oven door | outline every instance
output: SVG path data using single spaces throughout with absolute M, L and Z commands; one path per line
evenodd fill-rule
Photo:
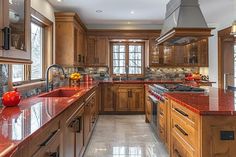
M 150 121 L 151 127 L 155 130 L 153 131 L 158 132 L 158 122 L 157 118 L 158 108 L 158 104 L 159 102 L 154 96 L 150 95 L 148 96 L 150 103 L 151 101 L 152 106 L 151 104 L 152 111 L 151 116 L 151 123 Z

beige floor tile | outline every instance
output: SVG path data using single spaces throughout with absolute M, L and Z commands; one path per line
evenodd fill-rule
M 100 116 L 96 126 L 89 144 L 84 157 L 169 157 L 162 143 L 156 139 L 149 125 L 145 123 L 144 116 L 142 115 L 103 115 Z

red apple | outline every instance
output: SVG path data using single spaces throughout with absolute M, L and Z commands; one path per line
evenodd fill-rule
M 16 87 L 14 91 L 7 92 L 3 94 L 2 100 L 2 104 L 7 107 L 16 106 L 18 105 L 21 99 L 20 93 L 16 90 L 18 89 Z

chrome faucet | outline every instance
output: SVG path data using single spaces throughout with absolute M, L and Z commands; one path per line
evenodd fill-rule
M 53 64 L 49 66 L 46 71 L 46 92 L 49 92 L 49 70 L 52 68 L 56 68 L 61 69 L 65 78 L 66 78 L 66 75 L 64 70 L 62 66 L 57 64 Z M 53 85 L 52 88 L 53 90 Z

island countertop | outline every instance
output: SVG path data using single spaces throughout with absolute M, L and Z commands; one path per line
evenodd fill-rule
M 76 87 L 65 87 L 57 89 L 56 90 L 64 89 L 69 90 L 73 89 L 74 90 L 78 90 L 78 93 L 77 93 L 71 97 L 45 97 L 35 96 L 21 101 L 18 107 L 9 107 L 0 109 L 0 157 L 4 156 L 5 157 L 10 155 L 16 148 L 22 144 L 28 139 L 33 138 L 35 133 L 44 127 L 48 123 L 53 119 L 59 115 L 65 110 L 72 104 L 81 98 L 85 95 L 92 89 L 98 85 L 97 81 L 90 84 L 82 84 Z M 49 112 L 49 114 L 45 114 Z
M 225 90 L 212 87 L 208 87 L 210 88 L 206 92 L 200 93 L 179 93 L 175 92 L 171 93 L 165 93 L 165 96 L 184 106 L 194 112 L 201 115 L 205 115 L 207 116 L 211 115 L 228 116 L 235 116 L 236 114 L 236 93 L 228 90 Z

